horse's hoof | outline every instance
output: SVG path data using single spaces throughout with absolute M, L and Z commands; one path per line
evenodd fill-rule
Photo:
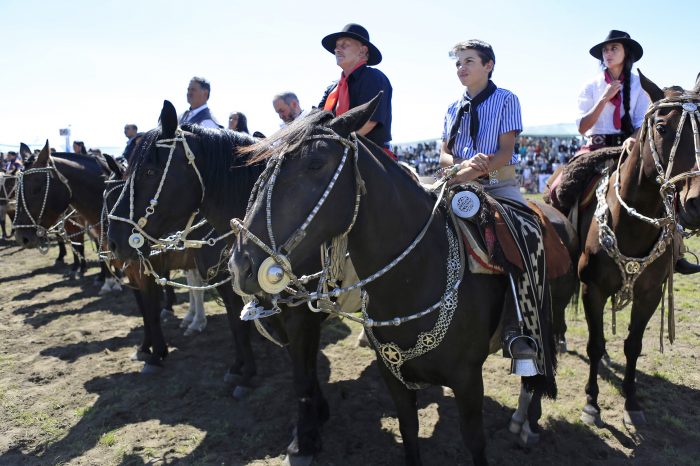
M 525 421 L 525 419 L 518 416 L 518 412 L 516 411 L 511 417 L 509 427 L 509 431 L 514 434 L 519 434 L 521 431 L 523 424 Z
M 623 421 L 625 425 L 632 426 L 638 426 L 643 425 L 647 423 L 644 411 L 641 410 L 637 411 L 629 411 L 625 409 L 623 413 Z
M 185 332 L 184 331 L 185 336 L 189 336 L 198 332 L 200 333 L 207 327 L 207 322 L 206 318 L 198 320 L 196 319 L 192 321 Z
M 238 384 L 242 379 L 242 375 L 238 373 L 233 372 L 232 373 L 230 369 L 225 374 L 223 379 L 225 383 L 229 383 Z
M 523 422 L 519 437 L 524 447 L 530 447 L 535 445 L 539 442 L 540 438 L 540 434 L 534 432 L 530 429 L 529 422 Z
M 285 466 L 308 466 L 312 464 L 314 456 L 312 455 L 292 455 L 286 454 L 283 464 Z
M 588 403 L 582 410 L 580 418 L 583 423 L 590 426 L 603 427 L 604 425 L 600 413 L 600 411 L 593 406 Z
M 162 373 L 164 369 L 163 366 L 153 364 L 145 363 L 141 371 L 142 376 L 143 375 L 156 375 Z
M 240 401 L 241 400 L 245 398 L 252 392 L 252 388 L 239 385 L 233 389 L 233 390 L 232 394 L 233 398 Z
M 130 360 L 134 361 L 138 361 L 145 362 L 151 355 L 150 353 L 139 350 L 136 350 L 135 352 L 131 354 L 130 359 Z
M 179 326 L 182 329 L 187 329 L 192 322 L 192 320 L 188 320 L 185 318 L 184 317 Z
M 112 290 L 108 283 L 104 283 L 101 287 L 98 293 L 99 296 L 102 296 L 107 294 L 111 292 Z

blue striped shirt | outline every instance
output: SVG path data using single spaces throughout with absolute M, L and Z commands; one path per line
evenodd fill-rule
M 523 128 L 519 101 L 516 95 L 506 89 L 498 88 L 492 95 L 477 107 L 479 119 L 479 127 L 477 135 L 477 150 L 475 150 L 469 132 L 469 126 L 470 114 L 465 112 L 452 151 L 453 155 L 460 158 L 469 159 L 478 153 L 493 154 L 497 152 L 499 148 L 498 138 L 502 134 L 513 131 L 521 132 Z M 449 106 L 444 120 L 443 141 L 448 142 L 450 132 L 460 107 L 464 104 L 464 96 Z M 519 155 L 515 152 L 509 164 L 516 164 L 519 160 Z

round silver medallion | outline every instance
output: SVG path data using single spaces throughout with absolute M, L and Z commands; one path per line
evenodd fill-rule
M 267 257 L 259 267 L 257 276 L 259 284 L 262 290 L 270 294 L 277 294 L 284 290 L 292 279 L 284 272 L 284 268 L 271 257 Z M 291 266 L 288 260 L 283 256 L 279 256 L 282 261 L 289 271 Z
M 640 269 L 640 265 L 639 263 L 634 261 L 630 261 L 625 264 L 625 270 L 628 274 L 633 275 L 639 273 Z
M 42 238 L 46 237 L 47 233 L 47 230 L 44 228 L 40 226 L 38 226 L 36 230 L 36 236 L 40 238 Z
M 682 105 L 682 108 L 686 111 L 690 112 L 694 112 L 697 110 L 697 106 L 695 103 L 687 102 Z
M 144 244 L 144 237 L 139 233 L 133 233 L 133 234 L 129 236 L 128 242 L 131 247 L 135 249 L 137 249 L 141 248 Z
M 470 191 L 461 191 L 453 196 L 451 206 L 453 211 L 458 217 L 466 219 L 472 218 L 479 211 L 480 203 L 478 196 L 474 193 Z

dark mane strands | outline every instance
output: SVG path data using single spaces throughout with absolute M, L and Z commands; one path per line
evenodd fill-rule
M 279 153 L 282 147 L 287 155 L 298 150 L 301 146 L 317 129 L 325 126 L 325 124 L 333 118 L 333 114 L 328 111 L 317 109 L 312 111 L 305 117 L 296 119 L 294 122 L 282 128 L 270 136 L 240 150 L 241 154 L 253 154 L 248 163 L 251 164 L 262 162 Z
M 239 198 L 247 199 L 249 194 L 245 192 L 246 187 L 255 180 L 264 167 L 249 160 L 250 156 L 247 149 L 255 144 L 255 139 L 246 134 L 229 130 L 210 129 L 198 125 L 184 124 L 181 129 L 195 137 L 201 148 L 201 153 L 196 154 L 202 158 L 205 167 L 201 174 L 209 195 L 213 195 L 218 202 L 226 202 Z M 148 161 L 151 156 L 153 147 L 162 134 L 161 128 L 157 128 L 147 132 L 135 148 L 126 175 L 128 176 L 137 171 L 142 164 Z M 232 180 L 228 174 L 232 168 L 240 168 Z M 222 154 L 229 154 L 228 158 Z

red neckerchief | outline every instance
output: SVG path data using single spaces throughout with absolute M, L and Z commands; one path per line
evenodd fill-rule
M 617 130 L 621 128 L 621 107 L 622 101 L 621 92 L 618 92 L 615 96 L 610 99 L 610 103 L 614 104 L 615 110 L 614 108 L 613 120 L 614 126 Z M 604 75 L 606 83 L 610 84 L 614 81 L 608 70 L 605 70 Z M 622 83 L 624 80 L 624 74 L 621 74 L 618 80 Z
M 349 89 L 348 87 L 347 80 L 350 75 L 361 66 L 366 64 L 366 62 L 362 61 L 346 76 L 344 72 L 341 72 L 341 77 L 338 83 L 328 96 L 324 105 L 324 110 L 333 111 L 335 108 L 335 115 L 339 116 L 348 111 L 350 107 Z

